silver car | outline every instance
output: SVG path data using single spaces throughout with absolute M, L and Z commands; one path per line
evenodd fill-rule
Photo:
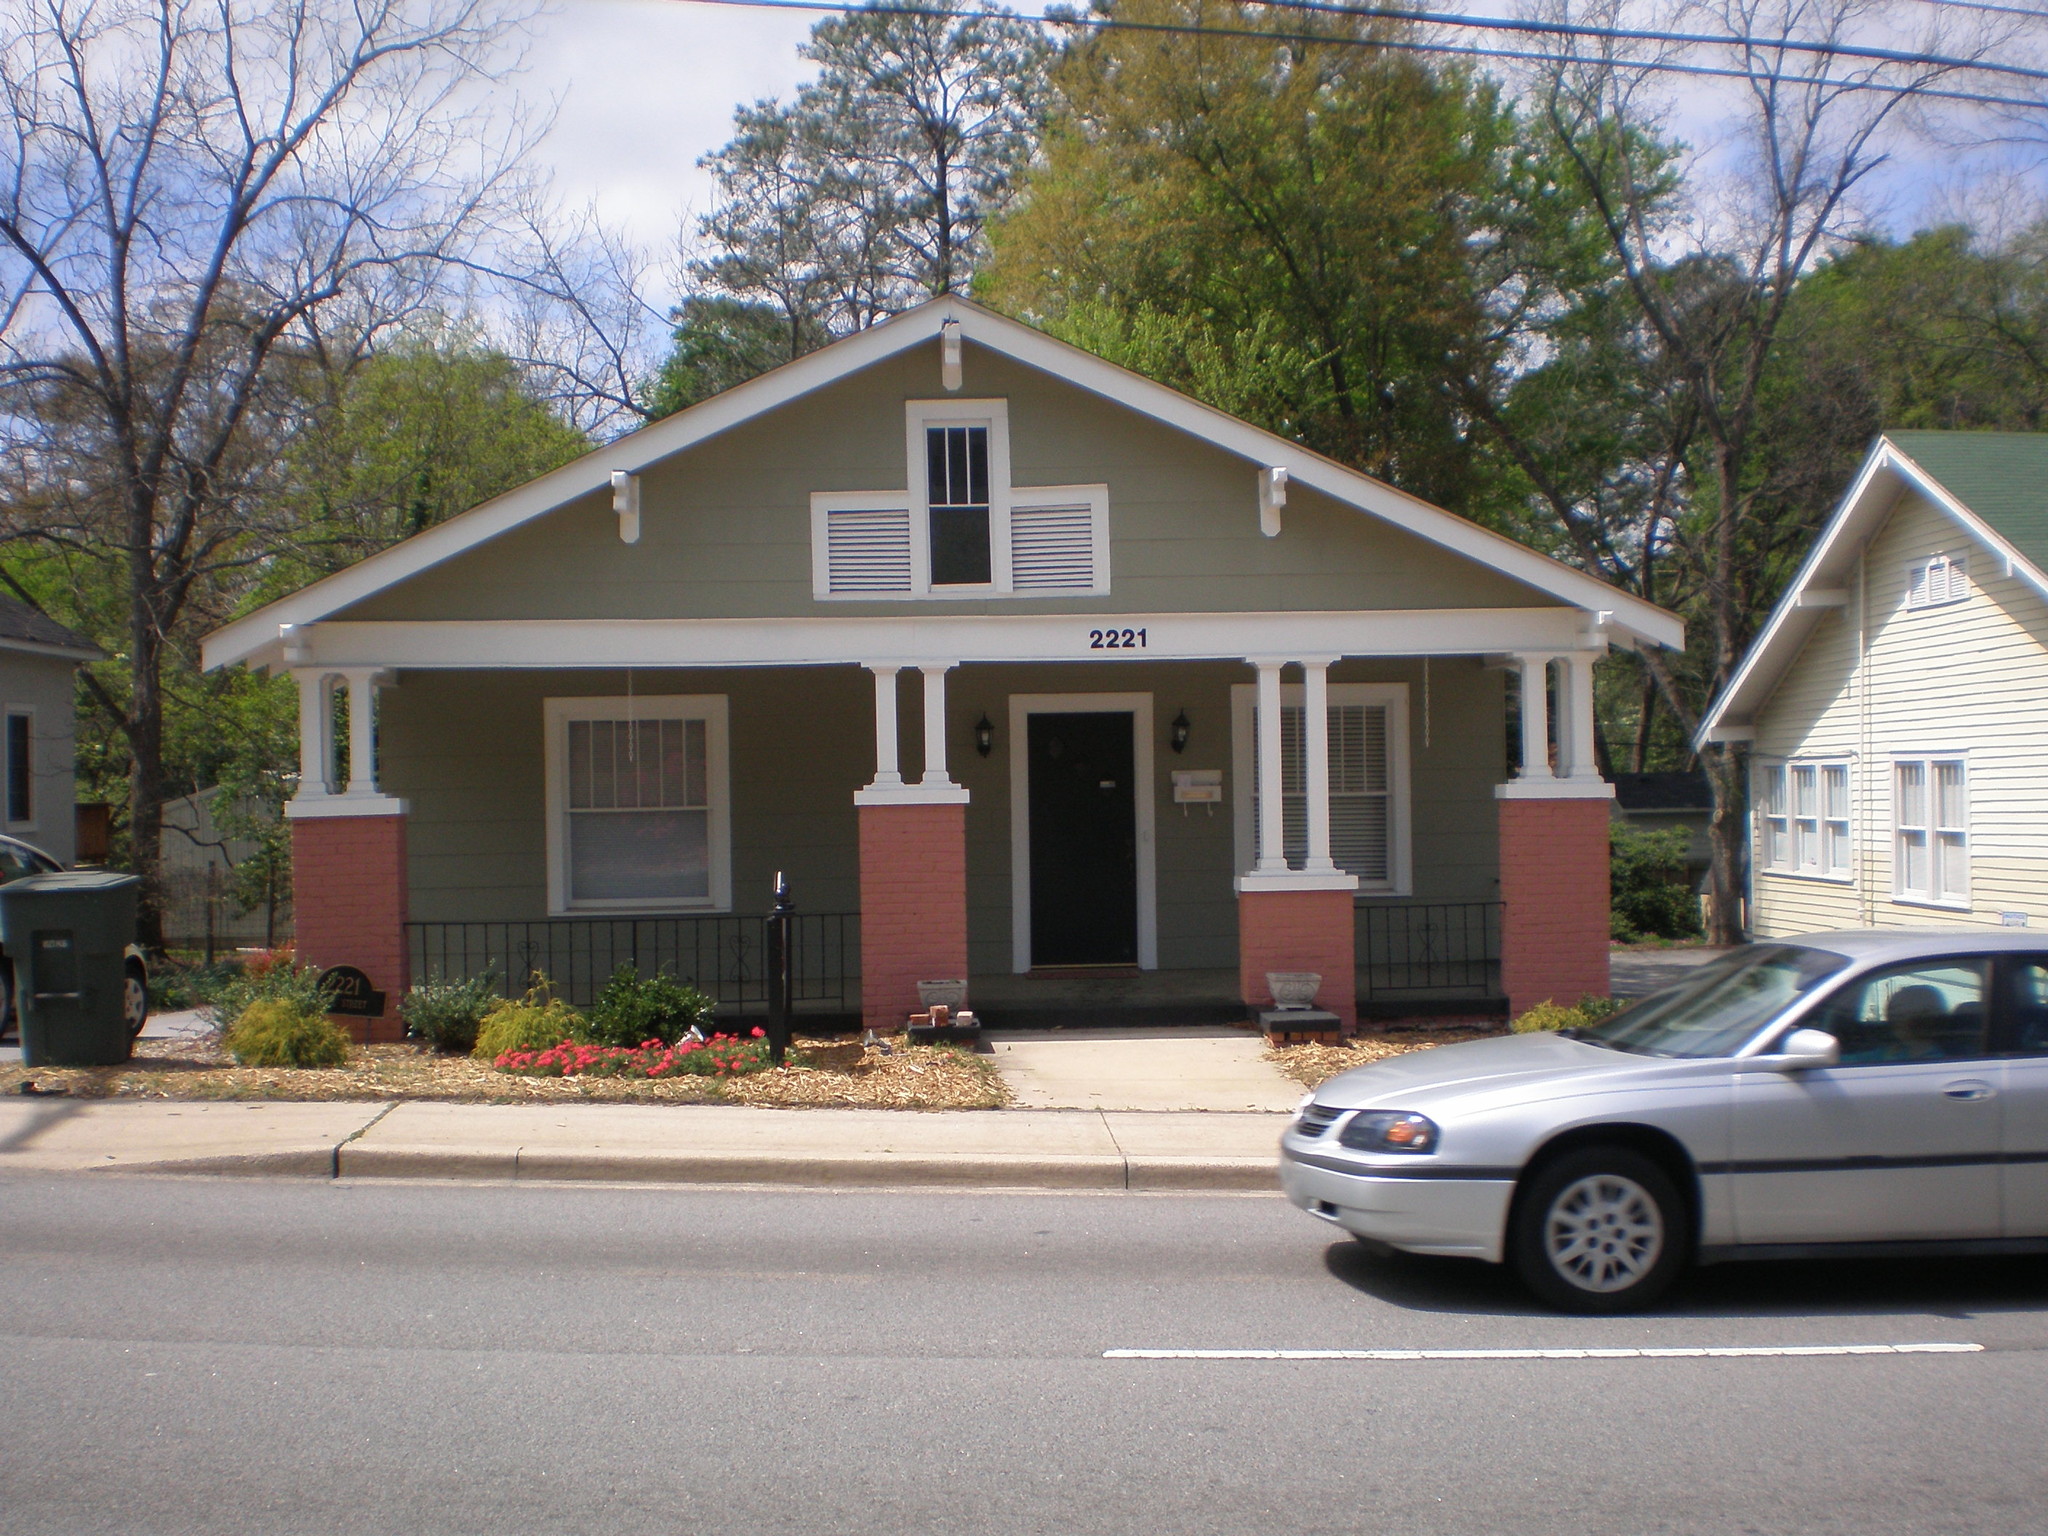
M 1650 1303 L 1690 1264 L 1749 1258 L 1886 1253 L 1999 1253 L 2048 1249 L 2048 936 L 2015 930 L 1886 931 L 1810 935 L 1744 947 L 1589 1029 L 1484 1040 L 1406 1055 L 1329 1079 L 1303 1104 L 1282 1139 L 1281 1182 L 1293 1203 L 1374 1245 L 1507 1263 L 1545 1301 L 1578 1312 L 1617 1312 Z

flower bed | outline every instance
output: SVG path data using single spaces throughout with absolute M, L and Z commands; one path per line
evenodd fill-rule
M 630 1048 L 569 1041 L 544 1050 L 503 1052 L 494 1061 L 497 1071 L 518 1075 L 548 1077 L 612 1077 L 654 1080 L 680 1076 L 737 1077 L 762 1071 L 771 1064 L 764 1031 L 756 1027 L 748 1038 L 714 1034 L 709 1040 L 686 1039 L 669 1046 L 656 1038 Z

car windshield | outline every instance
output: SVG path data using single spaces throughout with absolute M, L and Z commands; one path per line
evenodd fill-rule
M 1646 998 L 1596 1024 L 1573 1032 L 1575 1038 L 1629 1052 L 1670 1057 L 1700 1058 L 1731 1055 L 1794 1001 L 1850 963 L 1846 955 L 1798 946 L 1760 945 L 1745 948 L 1706 964 L 1685 981 Z

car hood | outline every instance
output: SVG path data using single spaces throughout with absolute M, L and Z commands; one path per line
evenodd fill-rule
M 1668 1079 L 1674 1075 L 1726 1074 L 1728 1062 L 1633 1055 L 1544 1032 L 1531 1032 L 1416 1051 L 1338 1075 L 1315 1089 L 1314 1102 L 1334 1108 L 1398 1108 L 1420 1110 L 1455 1099 L 1482 1097 L 1494 1100 L 1543 1097 L 1567 1085 L 1582 1089 L 1597 1080 L 1601 1090 L 1648 1078 Z

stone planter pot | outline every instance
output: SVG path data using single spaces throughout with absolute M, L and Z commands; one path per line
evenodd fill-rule
M 1320 973 L 1287 971 L 1266 973 L 1266 978 L 1277 1010 L 1304 1010 L 1313 1008 L 1316 995 L 1322 980 Z
M 921 980 L 916 984 L 921 1004 L 926 1011 L 936 1005 L 957 1011 L 966 1001 L 968 983 L 966 979 L 944 979 L 940 980 Z

